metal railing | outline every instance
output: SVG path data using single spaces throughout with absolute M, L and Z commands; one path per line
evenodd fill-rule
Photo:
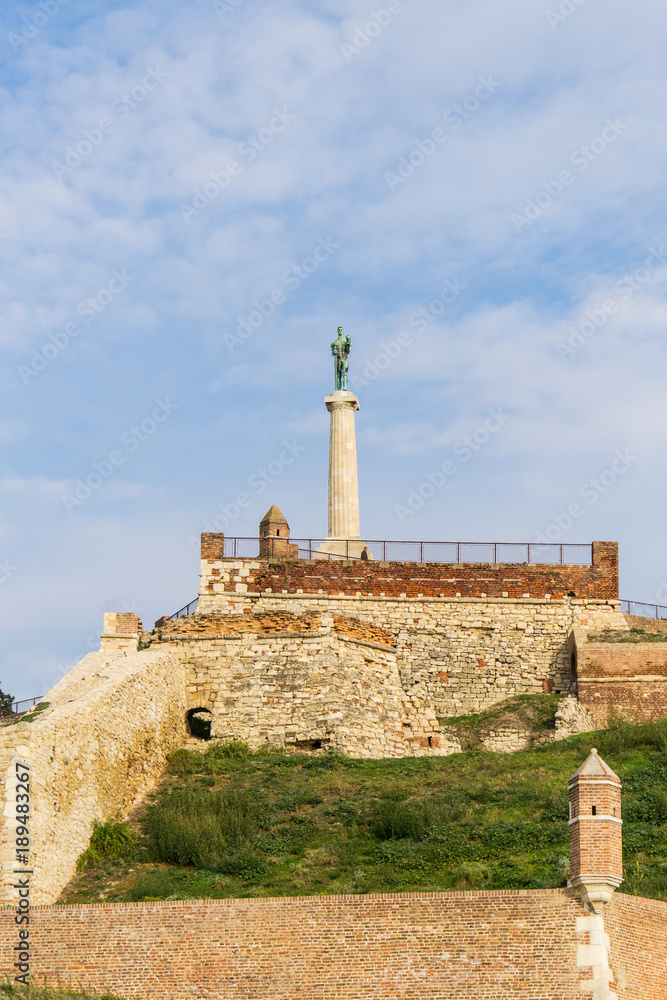
M 641 617 L 654 618 L 657 620 L 667 620 L 667 607 L 643 602 L 627 601 L 621 600 L 621 611 L 627 614 L 634 615 Z
M 16 715 L 25 714 L 31 708 L 38 704 L 42 701 L 43 696 L 31 698 L 11 702 L 11 715 Z
M 290 538 L 288 543 L 297 545 L 300 558 L 312 558 L 359 560 L 359 544 L 368 545 L 373 560 L 380 561 L 459 564 L 473 563 L 516 564 L 577 565 L 592 565 L 592 545 L 567 543 L 513 543 L 362 540 L 302 539 Z M 224 537 L 224 558 L 259 558 L 259 539 L 255 537 Z M 321 552 L 317 549 L 326 543 L 331 547 L 336 546 L 337 552 Z
M 198 600 L 198 596 L 195 599 L 168 618 L 167 620 L 172 620 L 193 615 L 196 611 Z
M 285 544 L 296 545 L 299 559 L 362 561 L 359 551 L 361 545 L 368 545 L 373 561 L 461 564 L 488 563 L 497 564 L 592 565 L 592 545 L 569 543 L 506 543 L 361 540 L 303 539 L 285 539 Z M 258 537 L 224 537 L 223 559 L 259 558 L 260 541 Z M 156 625 L 195 614 L 198 598 L 195 599 L 172 615 L 159 619 Z M 340 550 L 333 552 L 317 551 L 325 543 Z M 284 542 L 281 538 L 272 541 Z

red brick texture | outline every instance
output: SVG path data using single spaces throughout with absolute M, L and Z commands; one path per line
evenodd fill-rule
M 264 564 L 257 570 L 252 570 L 247 581 L 248 591 L 258 593 L 270 588 L 274 592 L 302 593 L 355 596 L 358 592 L 365 596 L 388 596 L 426 597 L 479 596 L 521 598 L 527 594 L 534 599 L 550 595 L 555 599 L 570 596 L 608 600 L 618 598 L 617 570 L 609 567 L 481 564 L 390 563 L 353 561 L 298 560 Z
M 224 534 L 220 533 L 201 533 L 201 559 L 216 560 L 224 558 Z
M 137 615 L 129 613 L 122 613 L 118 612 L 116 615 L 115 633 L 119 635 L 138 635 L 142 630 L 142 623 Z
M 592 970 L 577 967 L 577 945 L 588 943 L 588 936 L 576 931 L 576 917 L 585 915 L 573 893 L 566 890 L 515 891 L 192 901 L 35 908 L 31 916 L 32 974 L 35 980 L 78 982 L 127 997 L 162 1000 L 365 1000 L 574 1000 L 582 996 L 581 986 Z M 604 914 L 611 934 L 611 961 L 619 1000 L 667 1000 L 667 904 L 616 895 Z M 0 970 L 11 974 L 15 941 L 14 912 L 0 910 Z
M 667 995 L 667 903 L 616 893 L 604 911 L 605 928 L 611 939 L 611 965 L 616 975 L 616 983 L 613 987 L 621 1000 L 637 997 L 643 1000 L 663 1000 Z
M 576 653 L 578 694 L 580 703 L 589 710 L 598 728 L 604 728 L 612 712 L 634 722 L 647 721 L 667 716 L 667 642 L 631 643 L 594 642 L 584 641 L 577 635 Z
M 550 595 L 555 599 L 567 596 L 605 600 L 618 600 L 618 546 L 611 542 L 593 542 L 593 565 L 493 564 L 456 564 L 329 560 L 260 560 L 260 568 L 252 569 L 246 581 L 248 592 L 258 593 L 270 588 L 273 592 L 303 593 L 354 596 L 359 593 L 365 596 L 418 596 L 431 597 L 474 596 L 522 598 L 527 594 L 534 599 Z M 224 536 L 205 532 L 202 536 L 202 558 L 212 563 L 222 559 Z
M 278 612 L 236 615 L 228 615 L 220 611 L 164 621 L 160 628 L 162 642 L 197 640 L 231 637 L 247 634 L 264 635 L 310 635 L 320 633 L 324 627 L 321 613 L 312 612 L 299 616 L 286 612 Z M 395 638 L 384 629 L 363 621 L 341 615 L 324 616 L 330 622 L 333 617 L 333 624 L 326 626 L 342 637 L 389 647 L 395 646 Z
M 581 776 L 573 781 L 570 787 L 570 819 L 578 821 L 570 823 L 570 878 L 583 874 L 595 874 L 601 876 L 623 879 L 622 851 L 622 825 L 612 820 L 621 818 L 621 783 L 612 783 L 609 778 L 600 779 L 588 776 Z

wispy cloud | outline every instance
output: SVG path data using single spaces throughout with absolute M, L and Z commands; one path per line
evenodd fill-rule
M 557 4 L 419 1 L 370 6 L 351 0 L 273 3 L 83 0 L 75 5 L 51 1 L 43 17 L 40 4 L 2 11 L 6 56 L 0 68 L 0 352 L 0 485 L 5 529 L 2 555 L 19 567 L 39 562 L 43 589 L 27 598 L 20 568 L 3 585 L 3 600 L 18 632 L 3 648 L 8 664 L 31 669 L 20 644 L 38 612 L 45 629 L 31 653 L 35 662 L 70 662 L 95 628 L 104 597 L 132 586 L 149 618 L 188 601 L 197 586 L 188 538 L 275 456 L 276 441 L 297 439 L 307 450 L 267 488 L 267 502 L 279 502 L 296 534 L 319 536 L 325 531 L 327 423 L 322 399 L 332 387 L 330 344 L 340 323 L 352 334 L 350 380 L 357 379 L 362 524 L 387 537 L 397 530 L 389 495 L 399 503 L 499 406 L 512 417 L 467 466 L 405 522 L 419 536 L 532 537 L 564 512 L 617 451 L 633 447 L 643 457 L 609 494 L 574 520 L 578 532 L 621 539 L 628 596 L 650 598 L 665 575 L 667 544 L 656 540 L 664 488 L 667 267 L 660 256 L 667 245 L 664 197 L 667 9 L 657 4 L 631 20 L 621 0 L 577 5 L 576 14 L 552 23 Z M 94 474 L 129 427 L 170 394 L 180 410 L 69 516 L 61 498 Z M 250 505 L 234 518 L 234 532 L 256 534 L 257 511 Z M 337 246 L 316 269 L 309 264 L 319 239 Z M 117 295 L 110 283 L 123 267 L 132 278 Z M 297 267 L 309 275 L 286 288 L 283 277 Z M 608 122 L 626 123 L 613 140 Z

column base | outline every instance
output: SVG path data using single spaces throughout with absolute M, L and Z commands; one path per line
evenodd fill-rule
M 313 557 L 317 559 L 332 558 L 337 560 L 346 558 L 358 560 L 361 559 L 361 554 L 366 544 L 361 539 L 342 539 L 330 538 L 323 542 L 316 550 Z M 372 555 L 369 549 L 367 558 L 372 559 Z

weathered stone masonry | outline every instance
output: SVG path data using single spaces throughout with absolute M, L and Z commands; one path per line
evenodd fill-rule
M 319 611 L 343 615 L 383 628 L 393 637 L 402 685 L 414 704 L 432 708 L 443 718 L 480 711 L 515 694 L 554 690 L 566 693 L 576 689 L 568 638 L 572 628 L 627 628 L 618 599 L 617 547 L 615 543 L 593 542 L 593 566 L 467 565 L 363 562 L 354 561 L 223 559 L 224 535 L 203 534 L 198 616 L 216 612 L 233 616 L 289 613 L 299 616 Z
M 9 807 L 10 760 L 17 756 L 31 764 L 32 818 L 31 845 L 34 855 L 33 902 L 53 902 L 74 873 L 77 858 L 88 845 L 94 819 L 107 820 L 126 813 L 151 788 L 164 769 L 167 754 L 184 740 L 185 674 L 181 663 L 167 649 L 130 654 L 112 651 L 89 654 L 48 693 L 49 708 L 33 720 L 0 729 L 0 770 L 3 798 Z M 10 808 L 3 809 L 0 854 L 1 874 L 0 901 L 14 898 L 15 836 Z
M 486 567 L 462 567 L 477 576 L 478 596 L 438 596 L 457 567 L 395 564 L 402 591 L 394 597 L 379 589 L 394 568 L 387 564 L 335 563 L 220 559 L 222 536 L 204 536 L 201 597 L 197 615 L 166 622 L 151 636 L 141 635 L 151 648 L 133 653 L 142 629 L 136 616 L 106 614 L 101 653 L 87 657 L 46 696 L 51 706 L 31 722 L 7 727 L 0 738 L 0 769 L 7 775 L 11 757 L 23 756 L 32 762 L 37 795 L 34 820 L 36 902 L 52 902 L 72 875 L 78 855 L 87 845 L 93 820 L 124 815 L 157 779 L 168 752 L 186 740 L 186 713 L 202 707 L 211 710 L 213 736 L 310 749 L 330 746 L 363 758 L 456 753 L 460 744 L 437 720 L 490 707 L 514 694 L 573 689 L 572 658 L 567 639 L 573 625 L 585 628 L 625 627 L 616 596 L 615 546 L 597 542 L 593 567 L 492 567 L 498 586 L 513 574 L 530 597 L 480 596 Z M 12 832 L 6 815 L 0 849 L 5 899 L 11 898 Z M 572 585 L 576 574 L 579 588 L 600 596 L 555 597 L 544 592 Z M 368 573 L 366 593 L 357 590 L 360 573 Z

